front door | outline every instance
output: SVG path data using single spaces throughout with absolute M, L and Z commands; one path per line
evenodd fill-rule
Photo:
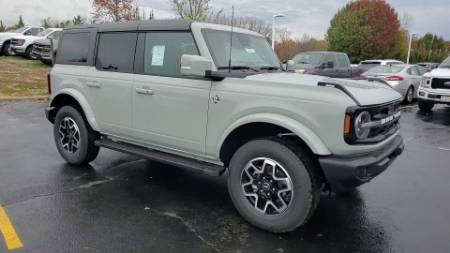
M 205 142 L 209 96 L 211 85 L 211 80 L 190 78 L 182 76 L 180 72 L 181 56 L 185 54 L 198 55 L 199 53 L 191 33 L 187 32 L 146 32 L 139 35 L 135 66 L 138 73 L 135 77 L 133 93 L 133 110 L 132 123 L 135 134 L 135 139 L 149 146 L 176 152 L 180 152 L 203 156 L 205 151 Z

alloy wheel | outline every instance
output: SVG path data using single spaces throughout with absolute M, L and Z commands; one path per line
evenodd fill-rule
M 292 180 L 290 176 L 287 172 L 284 167 L 274 160 L 269 158 L 259 157 L 248 162 L 241 174 L 241 186 L 243 194 L 254 208 L 259 212 L 266 215 L 277 215 L 286 211 L 289 207 L 293 199 L 294 190 Z
M 65 117 L 60 123 L 59 127 L 60 141 L 63 149 L 67 151 L 69 153 L 74 153 L 79 149 L 80 145 L 80 132 L 78 126 L 75 121 L 71 118 L 69 117 Z

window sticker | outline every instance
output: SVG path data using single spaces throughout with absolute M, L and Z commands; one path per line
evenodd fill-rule
M 157 45 L 152 47 L 152 61 L 151 65 L 154 66 L 163 66 L 164 64 L 165 46 L 166 45 Z
M 252 54 L 256 53 L 255 49 L 251 48 L 245 48 L 245 51 L 248 53 Z

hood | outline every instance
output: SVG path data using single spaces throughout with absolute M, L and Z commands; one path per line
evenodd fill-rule
M 12 37 L 15 39 L 23 39 L 28 42 L 31 41 L 35 41 L 40 39 L 44 39 L 46 37 L 41 37 L 26 35 L 20 35 Z
M 35 41 L 35 44 L 44 45 L 51 45 L 50 40 L 50 39 L 45 38 L 43 39 L 39 39 Z
M 338 89 L 334 87 L 323 87 L 319 86 L 319 83 L 335 84 L 344 88 L 349 94 L 345 94 L 345 91 L 342 91 L 342 94 L 353 97 L 354 101 L 363 106 L 383 104 L 402 99 L 401 95 L 387 84 L 379 82 L 373 82 L 362 80 L 335 79 L 316 75 L 302 75 L 294 73 L 284 73 L 267 73 L 249 76 L 244 79 L 248 80 L 266 82 L 270 82 L 280 84 L 300 85 L 317 87 L 319 89 L 327 88 L 332 89 Z
M 438 68 L 431 71 L 423 75 L 426 77 L 450 77 L 450 68 Z

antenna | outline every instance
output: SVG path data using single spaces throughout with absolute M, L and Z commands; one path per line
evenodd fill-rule
M 228 69 L 229 73 L 231 73 L 232 53 L 233 38 L 234 22 L 234 6 L 232 6 L 232 11 L 231 22 L 231 26 L 230 41 L 229 58 L 229 64 Z

